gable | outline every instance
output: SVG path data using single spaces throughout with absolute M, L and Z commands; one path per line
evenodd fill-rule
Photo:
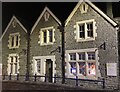
M 113 26 L 115 27 L 118 26 L 117 23 L 105 14 L 98 8 L 92 3 L 88 0 L 80 0 L 75 7 L 71 13 L 68 17 L 65 22 L 65 27 L 74 15 L 76 11 L 80 8 L 81 8 L 81 5 L 82 7 L 84 2 L 87 6 L 88 4 L 88 7 L 91 7 L 93 9 L 101 16 L 106 20 Z M 82 12 L 81 11 L 81 13 L 82 13 Z
M 52 16 L 60 26 L 61 24 L 61 23 L 59 19 L 46 7 L 45 7 L 43 11 L 39 17 L 38 18 L 36 22 L 32 28 L 31 33 L 32 33 L 35 28 L 38 24 L 42 17 L 43 18 L 44 18 L 45 21 L 48 21 L 50 16 Z
M 1 41 L 2 39 L 6 33 L 10 26 L 14 27 L 12 28 L 16 27 L 17 23 L 20 25 L 23 30 L 27 33 L 27 30 L 26 29 L 15 16 L 13 16 L 7 26 L 5 30 L 0 39 Z

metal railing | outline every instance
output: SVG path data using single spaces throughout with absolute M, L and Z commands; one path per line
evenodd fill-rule
M 35 74 L 36 75 L 28 76 L 27 74 L 25 75 L 20 75 L 18 74 L 15 76 L 10 74 L 11 75 L 5 75 L 4 73 L 3 78 L 3 80 L 12 80 L 12 77 L 14 76 L 14 80 L 19 81 L 21 76 L 22 77 L 24 78 L 24 81 L 32 81 L 26 78 L 31 77 L 32 77 L 34 82 L 38 81 L 37 80 L 37 78 L 44 78 L 44 82 L 47 82 L 47 79 L 51 76 L 45 76 L 47 75 L 43 76 L 39 75 Z M 100 82 L 102 84 L 102 88 L 105 89 L 105 80 L 106 79 L 102 78 L 98 80 L 86 79 L 79 79 L 77 75 L 76 78 L 64 78 L 67 80 L 74 80 L 75 82 L 74 86 L 75 84 L 75 86 L 79 86 L 79 81 L 88 82 L 96 82 L 94 83 L 98 82 L 96 83 Z M 61 81 L 63 77 L 60 77 L 55 75 L 55 76 L 51 78 L 54 79 L 54 82 L 55 84 L 57 79 L 61 79 Z

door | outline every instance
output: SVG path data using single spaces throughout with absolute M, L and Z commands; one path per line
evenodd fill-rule
M 48 82 L 52 82 L 52 78 L 53 70 L 53 61 L 52 63 L 51 59 L 46 59 L 46 72 L 47 80 Z

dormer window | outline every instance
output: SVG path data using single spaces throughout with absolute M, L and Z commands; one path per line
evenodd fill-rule
M 8 43 L 9 41 L 8 45 L 9 49 L 15 48 L 19 48 L 20 44 L 20 34 L 18 33 L 13 33 L 9 35 L 9 39 Z
M 47 21 L 48 21 L 50 14 L 47 12 L 45 12 L 44 16 L 44 20 Z
M 80 7 L 81 14 L 82 13 L 87 13 L 88 7 L 89 6 L 85 3 L 82 3 Z
M 17 23 L 14 19 L 12 23 L 13 28 L 15 28 Z

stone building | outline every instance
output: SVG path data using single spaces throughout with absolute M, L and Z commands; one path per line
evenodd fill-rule
M 119 71 L 118 48 L 118 25 L 114 20 L 109 17 L 99 9 L 92 3 L 88 1 L 89 2 L 79 2 L 75 7 L 71 13 L 68 17 L 65 23 L 65 42 L 66 62 L 66 77 L 69 78 L 76 78 L 76 76 L 81 79 L 90 79 L 97 80 L 101 78 L 105 78 L 106 88 L 118 88 L 119 78 Z M 83 83 L 82 86 L 84 87 L 88 87 L 88 85 L 95 88 L 96 85 L 92 84 L 88 83 Z M 79 81 L 80 85 L 82 84 Z
M 21 23 L 14 15 L 11 19 L 4 32 L 0 39 L 2 44 L 2 61 L 3 75 L 11 75 L 9 74 L 16 76 L 17 74 L 24 75 L 26 73 L 25 69 L 26 71 L 26 66 L 27 62 L 26 64 L 27 56 L 27 31 L 26 29 Z
M 42 75 L 40 76 L 45 76 L 46 73 L 46 76 L 50 76 L 50 78 L 48 80 L 52 82 L 54 81 L 54 78 L 52 78 L 55 74 L 59 76 L 61 76 L 61 54 L 59 52 L 61 45 L 61 34 L 59 29 L 58 28 L 61 24 L 61 23 L 57 17 L 46 7 L 45 7 L 43 11 L 40 15 L 38 19 L 32 28 L 31 34 L 30 37 L 30 58 L 31 68 L 33 69 L 30 69 L 32 73 L 33 74 Z M 40 79 L 43 80 L 44 80 L 44 78 Z
M 38 76 L 47 76 L 47 82 L 55 82 L 60 83 L 65 76 L 65 84 L 75 86 L 76 78 L 78 78 L 78 86 L 86 88 L 95 88 L 93 89 L 101 88 L 102 83 L 95 81 L 105 79 L 105 88 L 118 89 L 119 83 L 119 55 L 118 50 L 119 46 L 118 41 L 118 36 L 119 18 L 113 19 L 112 10 L 110 6 L 106 14 L 102 11 L 90 1 L 83 2 L 83 0 L 80 0 L 75 7 L 66 20 L 65 23 L 61 23 L 61 21 L 52 13 L 48 7 L 45 7 L 44 9 L 31 29 L 32 30 L 27 30 L 17 18 L 13 16 L 3 34 L 1 38 L 2 44 L 2 60 L 3 74 L 10 75 L 26 75 L 27 72 L 31 76 L 37 75 Z M 61 33 L 64 29 L 64 35 L 65 39 L 63 41 Z M 39 81 L 44 81 L 46 77 L 40 77 Z M 58 28 L 61 26 L 65 26 L 62 30 Z M 65 44 L 64 51 L 63 51 L 63 43 Z M 55 80 L 54 76 L 60 77 Z M 61 56 L 64 54 L 65 58 Z M 65 16 L 62 13 L 61 16 Z M 65 67 L 65 72 L 64 70 Z

